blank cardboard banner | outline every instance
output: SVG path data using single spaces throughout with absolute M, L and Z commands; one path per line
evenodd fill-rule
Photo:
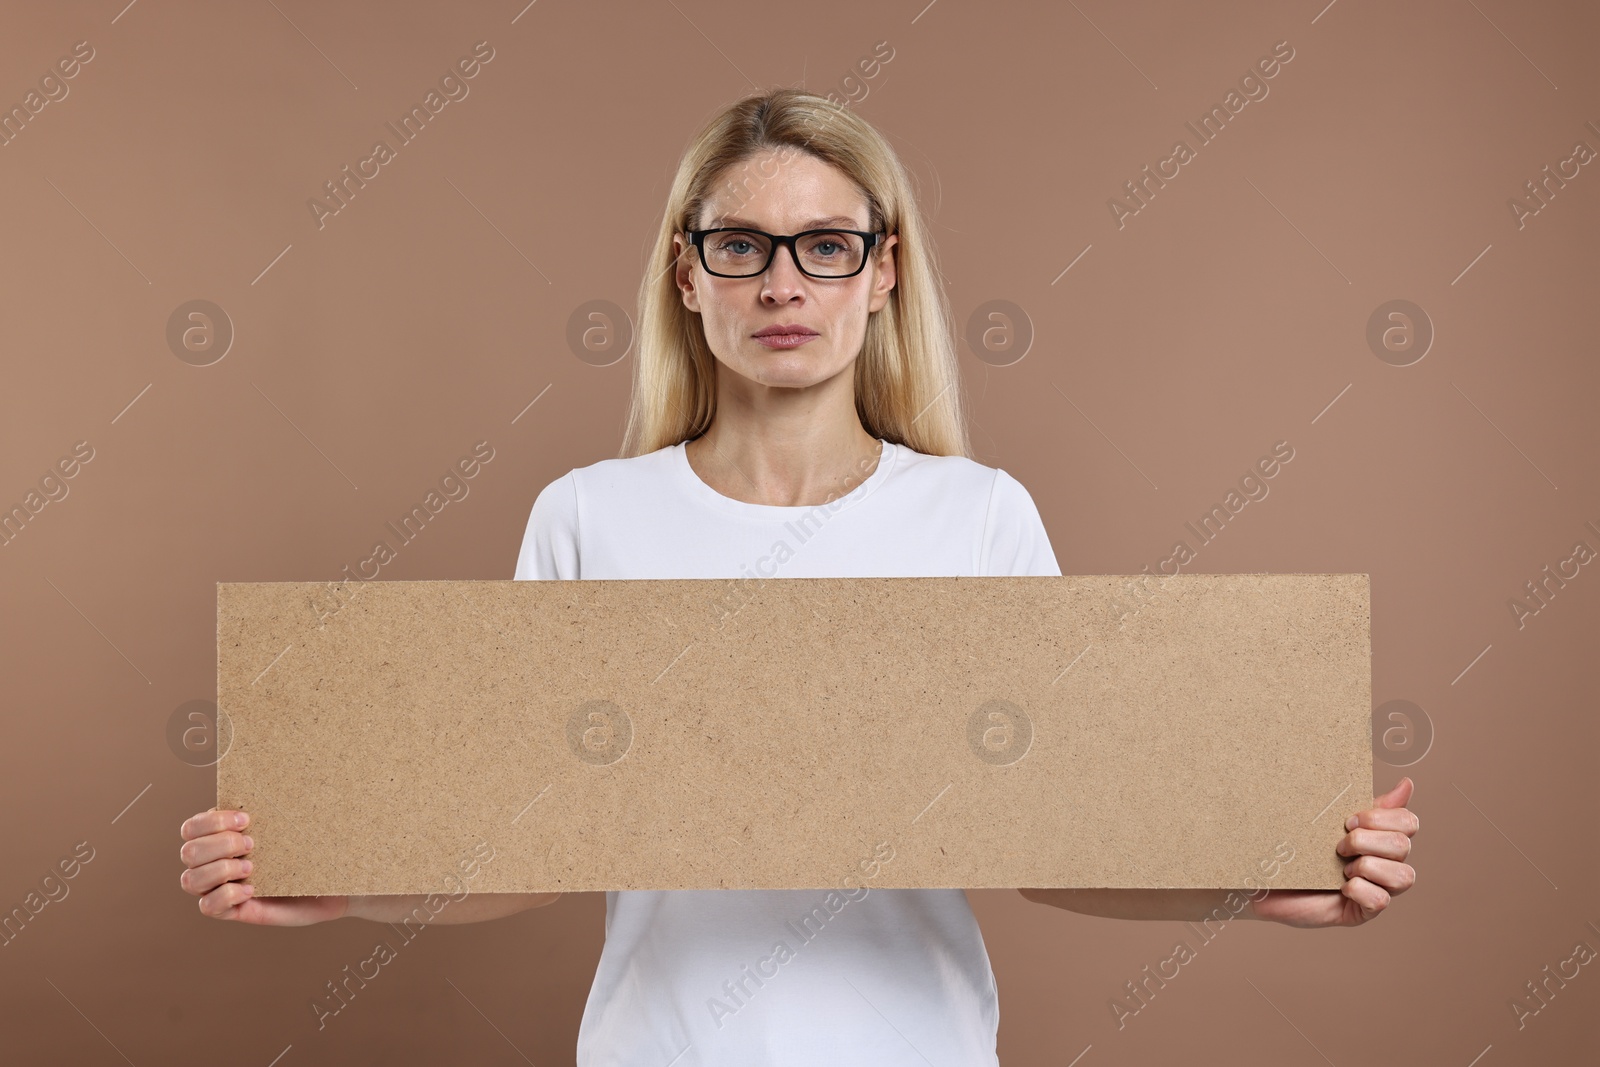
M 1372 806 L 1369 580 L 1365 574 L 1125 576 L 620 580 L 218 584 L 218 807 L 250 811 L 258 895 L 710 889 L 1001 887 L 1339 888 L 1345 859 L 1334 852 L 1348 814 Z

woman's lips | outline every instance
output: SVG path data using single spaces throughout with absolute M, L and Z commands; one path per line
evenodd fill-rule
M 798 347 L 808 342 L 816 339 L 819 335 L 814 333 L 776 333 L 754 336 L 757 341 L 771 348 L 786 349 Z

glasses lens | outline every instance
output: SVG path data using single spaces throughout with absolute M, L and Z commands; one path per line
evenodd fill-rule
M 855 234 L 835 232 L 822 232 L 807 235 L 796 242 L 801 251 L 802 264 L 809 273 L 827 276 L 845 275 L 855 272 L 862 264 L 864 240 Z
M 847 276 L 856 272 L 862 265 L 865 241 L 855 234 L 836 232 L 813 232 L 798 238 L 795 243 L 799 252 L 799 265 L 810 274 L 824 277 Z M 724 231 L 710 234 L 704 240 L 704 250 L 707 267 L 720 274 L 744 277 L 759 274 L 767 263 L 771 242 L 761 234 L 739 231 Z

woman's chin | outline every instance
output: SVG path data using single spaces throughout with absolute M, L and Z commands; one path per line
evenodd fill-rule
M 821 384 L 838 373 L 838 369 L 831 371 L 825 368 L 820 370 L 816 360 L 802 358 L 795 353 L 785 352 L 773 352 L 765 355 L 755 365 L 740 370 L 741 375 L 760 385 L 781 388 L 806 388 Z

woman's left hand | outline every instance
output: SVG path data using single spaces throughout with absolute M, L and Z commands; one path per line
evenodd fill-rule
M 1346 822 L 1348 832 L 1337 845 L 1338 855 L 1352 857 L 1343 870 L 1347 879 L 1340 890 L 1273 890 L 1250 904 L 1254 917 L 1300 927 L 1357 926 L 1369 921 L 1385 909 L 1393 897 L 1414 886 L 1417 872 L 1405 861 L 1410 853 L 1411 839 L 1420 827 L 1419 818 L 1405 807 L 1415 789 L 1413 780 L 1405 776 L 1391 791 L 1374 799 L 1374 808 L 1357 813 Z

